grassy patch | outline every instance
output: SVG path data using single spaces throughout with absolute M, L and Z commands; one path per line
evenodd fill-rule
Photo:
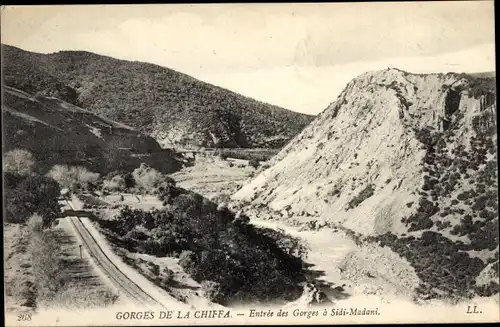
M 75 282 L 71 282 L 63 285 L 54 295 L 51 300 L 52 303 L 56 303 L 57 308 L 79 309 L 84 308 L 101 308 L 113 305 L 118 301 L 118 295 L 114 292 L 108 289 L 92 287 Z
M 101 307 L 113 304 L 117 301 L 118 296 L 106 287 L 86 283 L 78 277 L 72 276 L 72 270 L 82 268 L 82 263 L 78 261 L 68 261 L 67 253 L 63 253 L 62 246 L 64 242 L 61 238 L 61 229 L 43 228 L 43 218 L 35 214 L 28 221 L 20 238 L 18 238 L 19 245 L 15 252 L 12 252 L 10 260 L 22 260 L 17 265 L 22 268 L 20 272 L 6 280 L 6 286 L 9 296 L 15 297 L 20 305 L 34 309 L 41 307 L 88 308 L 93 307 Z M 22 256 L 15 259 L 14 256 Z M 86 269 L 91 269 L 88 265 Z
M 30 238 L 30 234 L 25 225 L 15 224 L 10 224 L 6 223 L 4 226 L 4 268 L 5 294 L 5 300 L 6 310 L 14 310 L 18 308 L 25 308 L 32 309 L 36 307 L 36 295 L 34 292 L 33 276 L 31 267 L 31 258 L 27 250 Z

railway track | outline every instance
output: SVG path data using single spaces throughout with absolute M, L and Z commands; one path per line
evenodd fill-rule
M 126 295 L 130 299 L 139 304 L 147 309 L 160 306 L 166 309 L 166 307 L 159 301 L 150 295 L 125 274 L 114 264 L 112 259 L 108 257 L 86 226 L 83 223 L 79 217 L 73 216 L 68 218 L 82 244 L 86 249 L 91 257 L 101 270 L 117 288 L 121 293 Z M 74 209 L 70 202 L 66 200 L 69 207 L 73 210 Z

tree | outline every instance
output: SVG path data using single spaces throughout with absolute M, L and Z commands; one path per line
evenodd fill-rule
M 5 172 L 3 177 L 4 179 L 4 187 L 6 190 L 9 189 L 15 189 L 19 183 L 23 181 L 26 177 L 27 176 L 22 176 L 15 173 L 7 172 Z
M 114 175 L 111 179 L 107 179 L 103 181 L 103 189 L 113 192 L 114 191 L 124 191 L 126 188 L 126 181 L 123 176 L 119 175 Z
M 31 152 L 24 149 L 15 149 L 8 152 L 4 155 L 4 172 L 11 173 L 23 176 L 28 176 L 33 174 L 35 170 L 35 159 Z
M 42 176 L 30 176 L 23 181 L 13 190 L 7 194 L 6 199 L 7 211 L 6 209 L 7 222 L 24 223 L 32 214 L 37 214 L 43 217 L 44 225 L 46 227 L 50 226 L 52 222 L 61 211 L 58 201 L 58 197 L 60 193 L 60 188 L 57 182 L 50 178 Z
M 160 186 L 165 180 L 165 176 L 161 173 L 155 169 L 150 167 L 144 163 L 133 171 L 132 175 L 135 181 L 136 186 L 144 191 L 148 192 L 152 192 L 155 188 Z
M 99 174 L 91 172 L 84 167 L 80 166 L 55 165 L 47 174 L 47 176 L 57 181 L 63 188 L 67 188 L 71 190 L 74 190 L 78 188 L 90 189 L 94 189 L 96 185 L 99 181 Z

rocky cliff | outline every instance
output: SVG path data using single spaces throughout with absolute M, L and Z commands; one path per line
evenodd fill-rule
M 498 217 L 496 107 L 494 79 L 454 73 L 421 75 L 412 74 L 395 69 L 364 73 L 350 82 L 336 100 L 274 158 L 269 169 L 263 171 L 234 195 L 234 199 L 268 207 L 284 219 L 290 217 L 301 222 L 322 221 L 322 225 L 329 224 L 343 227 L 359 237 L 386 245 L 410 261 L 423 283 L 422 289 L 431 294 L 464 294 L 474 287 L 474 279 L 487 264 L 495 262 L 498 270 Z

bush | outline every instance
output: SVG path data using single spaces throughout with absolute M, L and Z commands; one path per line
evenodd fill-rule
M 492 281 L 488 284 L 477 286 L 476 285 L 475 290 L 478 295 L 482 297 L 489 297 L 500 292 L 500 285 L 496 282 Z
M 194 260 L 195 260 L 195 254 L 193 251 L 185 250 L 186 251 L 182 251 L 179 257 L 179 261 L 178 262 L 181 267 L 184 268 L 188 267 L 192 265 Z
M 305 260 L 309 251 L 307 247 L 303 245 L 301 239 L 287 234 L 281 229 L 277 230 L 265 228 L 260 228 L 261 233 L 267 237 L 269 237 L 274 240 L 279 247 L 288 255 L 297 257 Z
M 250 159 L 248 163 L 248 165 L 254 168 L 255 169 L 257 169 L 260 165 L 259 161 L 255 159 Z
M 164 287 L 169 286 L 174 277 L 174 272 L 167 267 L 165 267 L 162 272 L 161 277 L 161 283 Z
M 85 308 L 101 308 L 110 306 L 116 303 L 119 297 L 117 294 L 110 290 L 104 290 L 93 287 L 92 288 L 84 287 L 75 282 L 66 282 L 54 296 L 52 300 L 53 303 L 57 303 L 60 308 L 76 309 Z
M 35 233 L 42 233 L 43 231 L 43 218 L 37 214 L 34 214 L 28 219 L 27 224 L 28 229 L 32 234 Z
M 365 200 L 373 195 L 374 193 L 375 188 L 373 184 L 369 184 L 355 197 L 348 203 L 348 209 L 352 209 L 356 207 Z
M 163 204 L 166 205 L 171 204 L 173 200 L 174 199 L 179 195 L 181 194 L 181 190 L 175 186 L 175 182 L 171 183 L 172 182 L 168 181 L 163 185 L 158 187 L 154 192 L 157 196 L 159 200 L 163 201 Z
M 425 231 L 420 238 L 406 237 L 399 238 L 390 232 L 376 237 L 377 241 L 385 243 L 394 251 L 408 260 L 415 270 L 422 283 L 417 289 L 417 292 L 430 298 L 437 297 L 460 297 L 469 296 L 475 282 L 475 277 L 484 269 L 485 265 L 483 261 L 478 258 L 470 257 L 468 253 L 462 252 L 464 244 L 459 241 L 455 243 L 438 233 L 430 231 Z M 440 290 L 439 294 L 434 290 Z
M 5 172 L 3 177 L 4 181 L 4 185 L 5 189 L 12 189 L 16 188 L 18 184 L 24 180 L 26 176 L 20 175 L 16 173 Z
M 266 161 L 273 157 L 280 149 L 276 149 L 262 148 L 261 149 L 255 148 L 250 149 L 238 148 L 225 148 L 223 149 L 219 149 L 215 151 L 215 154 L 220 156 L 220 157 L 225 159 L 230 158 L 245 160 L 249 160 L 254 159 L 260 161 Z
M 222 152 L 221 151 L 218 155 L 219 159 L 223 161 L 227 160 L 228 156 L 226 153 Z
M 7 221 L 15 223 L 24 223 L 28 217 L 34 214 L 38 214 L 42 216 L 44 220 L 44 226 L 49 227 L 52 222 L 61 211 L 58 201 L 58 197 L 60 193 L 60 188 L 57 182 L 50 178 L 42 176 L 30 176 L 25 179 L 13 190 L 6 191 L 6 217 Z
M 148 265 L 151 273 L 155 276 L 159 276 L 160 272 L 160 270 L 159 265 L 155 264 L 151 262 L 148 262 Z
M 205 296 L 209 301 L 218 303 L 224 301 L 224 297 L 220 290 L 220 284 L 216 282 L 205 280 L 200 283 L 201 288 Z

